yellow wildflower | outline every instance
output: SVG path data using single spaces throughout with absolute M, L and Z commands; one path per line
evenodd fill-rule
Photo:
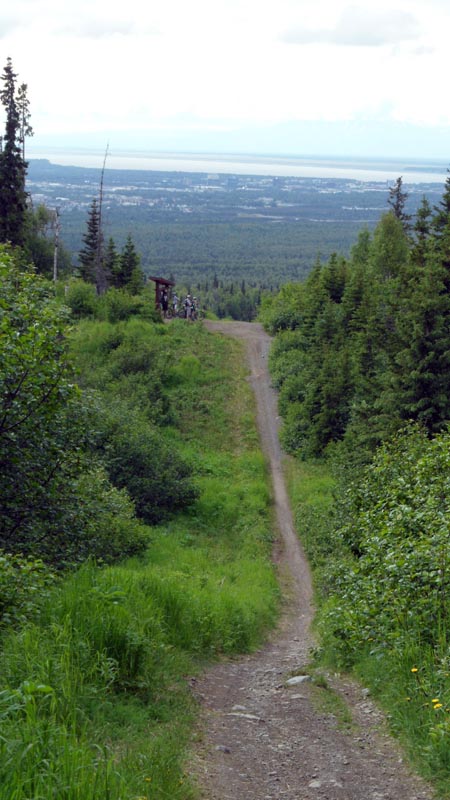
M 435 698 L 430 701 L 433 703 L 439 703 L 439 698 Z
M 411 667 L 411 672 L 414 673 L 418 672 L 418 668 L 417 667 L 413 667 L 412 669 Z
M 437 703 L 434 705 L 434 709 L 438 709 L 442 707 L 442 703 Z

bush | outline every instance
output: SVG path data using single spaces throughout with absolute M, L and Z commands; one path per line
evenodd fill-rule
M 134 509 L 126 493 L 114 489 L 100 470 L 92 470 L 86 454 L 87 443 L 93 434 L 89 429 L 87 409 L 78 387 L 74 384 L 65 335 L 68 311 L 55 302 L 53 291 L 46 282 L 32 274 L 18 271 L 12 259 L 4 251 L 0 259 L 0 277 L 2 292 L 0 302 L 1 363 L 0 370 L 0 547 L 12 553 L 43 558 L 60 568 L 93 555 L 108 560 L 135 553 L 144 546 L 142 530 L 134 517 Z
M 148 544 L 148 530 L 136 520 L 134 503 L 130 499 L 128 492 L 111 484 L 105 471 L 101 467 L 81 475 L 75 487 L 75 497 L 78 498 L 79 506 L 74 520 L 75 524 L 70 546 L 66 545 L 66 551 L 72 562 L 80 562 L 90 557 L 108 563 L 142 552 Z
M 95 288 L 92 284 L 88 284 L 80 279 L 70 281 L 65 294 L 65 302 L 71 310 L 74 317 L 78 319 L 84 317 L 94 316 L 98 308 L 98 300 Z
M 114 288 L 110 288 L 101 299 L 99 306 L 100 312 L 109 322 L 114 323 L 129 319 L 133 316 L 140 316 L 154 322 L 161 322 L 161 315 L 152 302 L 143 295 L 131 295 L 124 290 Z
M 443 434 L 430 441 L 419 429 L 413 428 L 396 437 L 389 445 L 381 447 L 361 479 L 347 490 L 344 509 L 340 509 L 341 524 L 336 533 L 352 556 L 330 572 L 330 583 L 335 589 L 324 614 L 325 631 L 334 636 L 336 646 L 346 661 L 353 660 L 370 645 L 372 651 L 394 646 L 401 649 L 406 641 L 415 640 L 437 648 L 441 646 L 442 635 L 450 621 L 449 591 L 450 585 L 450 434 Z
M 143 414 L 120 401 L 110 402 L 98 398 L 96 409 L 97 418 L 96 422 L 97 436 L 91 443 L 95 452 L 103 462 L 114 485 L 127 491 L 135 503 L 137 515 L 149 524 L 161 521 L 168 514 L 185 507 L 194 501 L 198 493 L 191 479 L 191 468 L 180 456 L 174 447 L 165 442 L 160 430 L 153 426 Z
M 24 622 L 37 614 L 48 597 L 49 591 L 54 583 L 55 577 L 41 560 L 27 559 L 0 551 L 0 626 L 16 625 Z
M 0 260 L 1 301 L 0 308 L 1 359 L 0 364 L 0 547 L 17 552 L 31 553 L 46 530 L 53 528 L 60 514 L 64 512 L 66 488 L 80 472 L 79 440 L 83 435 L 82 429 L 80 395 L 73 383 L 66 352 L 65 329 L 68 311 L 56 304 L 52 290 L 46 282 L 30 273 L 19 272 L 10 258 L 4 252 Z

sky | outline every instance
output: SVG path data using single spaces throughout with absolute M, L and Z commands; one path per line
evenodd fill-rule
M 50 147 L 104 148 L 108 142 L 112 151 L 135 149 L 154 151 L 225 152 L 374 157 L 450 158 L 450 105 L 444 90 L 450 70 L 450 0 L 246 0 L 77 0 L 15 0 L 15 4 L 3 3 L 0 12 L 0 69 L 10 56 L 19 82 L 27 84 L 35 135 L 28 145 L 28 152 Z

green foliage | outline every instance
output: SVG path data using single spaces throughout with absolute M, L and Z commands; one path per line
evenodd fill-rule
M 171 417 L 170 405 L 165 385 L 168 379 L 166 360 L 168 356 L 168 346 L 163 327 L 137 318 L 132 318 L 114 325 L 106 322 L 91 322 L 85 321 L 73 331 L 71 342 L 71 353 L 80 372 L 80 383 L 85 388 L 93 388 L 128 404 L 155 423 L 162 423 L 170 421 Z
M 70 506 L 67 502 L 65 525 L 51 540 L 47 537 L 41 547 L 43 553 L 52 560 L 61 560 L 61 553 L 65 554 L 66 564 L 72 564 L 82 562 L 91 557 L 106 563 L 110 563 L 143 551 L 148 543 L 148 530 L 136 519 L 134 503 L 125 489 L 111 484 L 110 477 L 103 468 L 99 467 L 82 473 L 74 485 Z
M 40 527 L 57 524 L 55 515 L 60 507 L 60 494 L 79 471 L 79 457 L 77 421 L 79 417 L 79 393 L 70 380 L 70 371 L 67 363 L 64 334 L 67 315 L 64 309 L 57 307 L 45 283 L 31 274 L 17 272 L 13 261 L 4 253 L 0 265 L 0 276 L 2 287 L 0 318 L 2 355 L 0 378 L 1 396 L 0 439 L 1 486 L 2 504 L 1 541 L 3 546 L 27 550 L 29 540 L 43 536 Z
M 438 233 L 433 233 L 429 206 L 422 204 L 412 238 L 407 232 L 408 222 L 402 211 L 401 185 L 396 185 L 394 211 L 383 215 L 371 238 L 367 231 L 361 234 L 348 261 L 333 255 L 325 266 L 318 262 L 303 285 L 284 287 L 275 299 L 267 301 L 260 315 L 268 330 L 277 334 L 278 343 L 271 360 L 273 373 L 280 390 L 280 408 L 285 420 L 283 440 L 288 449 L 308 457 L 320 455 L 339 443 L 350 459 L 357 450 L 360 461 L 369 460 L 375 448 L 410 420 L 419 422 L 432 434 L 443 430 L 450 418 L 449 321 L 450 228 L 442 225 L 441 215 Z M 295 340 L 287 334 L 290 329 L 299 330 Z
M 6 627 L 22 624 L 28 619 L 38 614 L 41 607 L 48 597 L 50 588 L 54 585 L 55 577 L 41 560 L 23 558 L 6 553 L 0 551 L 0 627 Z
M 56 227 L 60 223 L 54 211 L 41 204 L 35 208 L 27 207 L 25 222 L 25 237 L 23 247 L 26 264 L 33 264 L 36 272 L 50 279 L 53 278 L 55 263 L 55 245 Z M 57 272 L 59 276 L 69 274 L 71 270 L 71 256 L 59 241 L 57 251 Z
M 180 456 L 175 447 L 167 441 L 155 425 L 151 424 L 146 416 L 123 401 L 111 403 L 105 399 L 96 406 L 96 417 L 94 421 L 97 433 L 91 444 L 94 452 L 100 456 L 114 485 L 120 488 L 125 488 L 133 499 L 138 517 L 150 524 L 161 521 L 168 514 L 190 505 L 197 495 L 197 491 L 191 479 L 192 469 Z
M 291 461 L 289 465 L 289 490 L 295 514 L 296 525 L 313 569 L 321 644 L 316 656 L 330 667 L 351 669 L 385 707 L 391 727 L 421 772 L 434 783 L 440 796 L 447 797 L 450 756 L 448 733 L 450 701 L 448 630 L 450 578 L 448 574 L 449 543 L 448 526 L 448 460 L 450 456 L 450 437 L 446 432 L 431 442 L 420 429 L 412 427 L 379 450 L 373 462 L 352 481 L 346 468 L 337 481 L 327 462 Z
M 301 324 L 304 305 L 304 296 L 305 292 L 303 284 L 288 284 L 282 287 L 277 295 L 267 295 L 263 298 L 261 308 L 259 312 L 258 317 L 268 332 L 273 335 L 283 330 L 295 329 Z
M 90 208 L 86 224 L 86 231 L 83 237 L 83 246 L 78 255 L 80 265 L 79 270 L 81 278 L 88 282 L 95 283 L 96 279 L 96 275 L 102 255 L 102 236 L 100 218 L 100 211 L 95 197 Z
M 254 648 L 277 614 L 277 588 L 270 560 L 271 538 L 270 502 L 264 460 L 259 451 L 253 416 L 248 414 L 250 395 L 237 345 L 180 322 L 160 339 L 171 344 L 171 370 L 180 367 L 168 384 L 179 428 L 168 431 L 196 464 L 201 494 L 189 510 L 151 531 L 151 544 L 146 553 L 121 565 L 99 569 L 90 562 L 63 580 L 44 603 L 38 618 L 5 636 L 0 657 L 0 709 L 2 736 L 0 743 L 0 798 L 26 800 L 30 797 L 98 800 L 157 796 L 188 800 L 194 795 L 182 772 L 182 761 L 193 711 L 184 676 L 195 673 L 197 659 Z M 74 342 L 79 357 L 92 360 L 94 373 L 101 369 L 102 361 L 129 336 L 146 338 L 151 328 L 136 320 L 124 325 L 84 322 Z M 208 386 L 208 412 L 198 404 Z M 100 496 L 93 477 L 92 498 Z M 110 526 L 116 516 L 111 506 Z
M 34 555 L 61 567 L 93 555 L 108 561 L 137 551 L 146 545 L 128 497 L 111 486 L 101 471 L 93 469 L 86 456 L 89 433 L 86 427 L 88 415 L 80 390 L 73 382 L 72 370 L 67 355 L 66 328 L 68 310 L 58 304 L 45 281 L 31 273 L 19 272 L 13 258 L 4 252 L 0 260 L 1 299 L 0 304 L 1 358 L 0 377 L 0 479 L 1 499 L 0 546 L 10 552 Z
M 405 228 L 408 229 L 411 215 L 405 213 L 405 206 L 409 195 L 403 189 L 402 177 L 398 177 L 395 184 L 389 191 L 388 203 L 391 207 L 396 218 L 400 220 Z
M 165 336 L 158 332 L 162 327 L 137 319 L 114 325 L 106 323 L 85 323 L 74 333 L 73 352 L 80 368 L 83 386 L 97 390 L 91 406 L 91 434 L 89 446 L 92 452 L 105 466 L 115 486 L 127 489 L 135 504 L 137 515 L 147 523 L 153 523 L 188 505 L 195 499 L 197 492 L 191 478 L 192 468 L 180 456 L 175 446 L 160 428 L 175 420 L 166 385 L 171 379 L 166 366 L 169 351 Z
M 155 310 L 153 300 L 146 295 L 133 295 L 122 289 L 117 289 L 112 287 L 103 295 L 99 303 L 99 316 L 104 318 L 113 323 L 129 319 L 133 316 L 139 316 L 154 322 L 161 322 L 159 313 Z
M 144 278 L 142 270 L 140 266 L 140 259 L 130 234 L 129 234 L 123 247 L 122 252 L 113 267 L 112 278 L 114 286 L 120 288 L 124 288 L 132 294 L 138 294 L 143 288 L 144 282 Z
M 23 143 L 26 132 L 21 125 L 21 118 L 20 107 L 26 99 L 26 91 L 22 90 L 21 96 L 16 92 L 17 74 L 13 71 L 12 60 L 8 58 L 2 75 L 3 87 L 0 94 L 0 100 L 5 110 L 6 118 L 5 128 L 0 155 L 0 243 L 8 242 L 14 246 L 20 245 L 24 242 L 25 232 L 26 204 L 25 179 L 27 165 L 23 155 Z
M 80 279 L 72 279 L 69 283 L 65 295 L 65 302 L 70 309 L 75 319 L 79 319 L 83 317 L 95 315 L 98 307 L 98 300 L 95 288 L 92 284 L 87 283 Z
M 371 641 L 371 650 L 402 645 L 400 640 L 409 639 L 438 647 L 449 621 L 450 609 L 448 592 L 450 588 L 449 557 L 449 486 L 450 437 L 445 433 L 430 441 L 423 432 L 413 430 L 380 449 L 360 482 L 348 489 L 343 523 L 339 526 L 337 534 L 353 554 L 354 561 L 351 567 L 348 562 L 334 577 L 338 602 L 326 615 L 328 629 L 332 629 L 331 618 L 335 624 L 335 637 L 342 630 L 342 652 L 355 654 Z

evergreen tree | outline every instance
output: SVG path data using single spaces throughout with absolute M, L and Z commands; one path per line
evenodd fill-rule
M 436 433 L 446 427 L 450 418 L 450 297 L 446 284 L 446 271 L 440 261 L 439 254 L 430 253 L 424 268 L 416 269 L 414 279 L 410 284 L 410 291 L 405 293 L 402 311 L 398 317 L 399 346 L 391 371 L 390 392 L 386 398 L 393 412 L 403 420 L 419 421 L 431 433 Z
M 389 191 L 388 203 L 391 207 L 396 218 L 400 220 L 405 230 L 408 230 L 410 223 L 411 215 L 405 213 L 405 207 L 408 197 L 408 193 L 403 190 L 402 177 L 398 177 L 395 184 Z
M 104 255 L 104 267 L 108 282 L 115 287 L 119 287 L 120 257 L 117 251 L 114 239 L 110 237 L 107 244 Z
M 431 217 L 432 213 L 432 209 L 426 197 L 424 196 L 417 212 L 416 219 L 414 226 L 415 243 L 412 250 L 412 261 L 420 266 L 424 266 L 427 250 L 427 246 L 432 230 Z
M 29 102 L 27 94 L 27 84 L 21 84 L 18 90 L 17 99 L 17 104 L 20 122 L 19 139 L 21 146 L 23 159 L 25 162 L 25 138 L 28 136 L 34 136 L 34 131 L 30 124 L 30 119 Z
M 102 237 L 100 227 L 100 219 L 98 206 L 96 198 L 93 199 L 89 212 L 87 222 L 87 229 L 83 237 L 84 246 L 79 253 L 80 271 L 81 277 L 88 282 L 95 283 L 97 262 L 101 253 L 102 241 Z
M 432 222 L 435 235 L 439 236 L 447 225 L 450 218 L 450 171 L 448 168 L 443 195 L 438 206 L 434 206 L 434 211 L 435 213 Z
M 135 294 L 139 293 L 142 289 L 144 285 L 144 275 L 140 265 L 140 257 L 136 250 L 134 243 L 130 234 L 127 237 L 127 238 L 121 254 L 119 260 L 118 270 L 116 272 L 116 281 L 115 285 L 119 288 L 126 288 L 130 293 Z
M 22 245 L 25 235 L 26 200 L 25 181 L 27 165 L 23 157 L 23 141 L 29 130 L 29 114 L 27 105 L 26 117 L 27 123 L 26 127 L 22 127 L 21 112 L 24 94 L 20 100 L 16 95 L 16 85 L 17 75 L 13 70 L 11 59 L 9 57 L 2 76 L 3 87 L 0 93 L 0 100 L 5 109 L 6 115 L 6 124 L 2 150 L 0 154 L 0 242 L 9 242 L 14 245 Z

